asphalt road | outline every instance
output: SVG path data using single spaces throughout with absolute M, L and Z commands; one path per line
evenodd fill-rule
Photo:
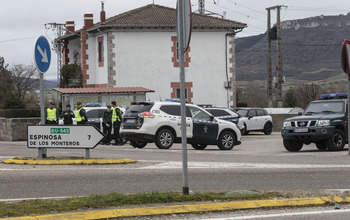
M 283 147 L 279 133 L 268 136 L 261 134 L 252 134 L 254 135 L 243 136 L 242 145 L 234 147 L 232 151 L 221 151 L 215 146 L 210 146 L 205 150 L 201 151 L 195 150 L 188 144 L 189 187 L 191 191 L 214 190 L 228 190 L 311 189 L 350 189 L 349 173 L 350 165 L 350 157 L 347 150 L 339 152 L 318 151 L 314 145 L 306 146 L 299 152 L 293 153 L 286 151 Z M 63 166 L 31 165 L 18 165 L 0 164 L 0 200 L 30 198 L 75 196 L 113 192 L 129 193 L 159 191 L 182 191 L 183 182 L 182 171 L 182 156 L 181 145 L 177 144 L 168 150 L 160 150 L 152 143 L 141 149 L 135 149 L 127 144 L 123 146 L 109 146 L 101 145 L 91 151 L 91 157 L 98 158 L 126 158 L 138 160 L 137 164 L 113 165 L 67 165 Z M 26 148 L 26 142 L 0 142 L 0 161 L 17 156 L 37 156 L 37 150 Z M 67 150 L 57 149 L 48 151 L 48 156 L 85 156 L 85 150 Z

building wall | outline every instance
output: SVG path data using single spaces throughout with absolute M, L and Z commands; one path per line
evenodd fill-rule
M 27 126 L 30 125 L 37 125 L 39 124 L 41 119 L 39 118 L 0 118 L 0 141 L 23 141 L 27 140 L 28 133 L 27 130 Z
M 116 75 L 116 87 L 129 86 L 140 86 L 157 91 L 155 93 L 147 94 L 147 100 L 163 100 L 170 97 L 173 90 L 170 83 L 179 82 L 179 67 L 175 67 L 172 59 L 173 55 L 172 48 L 173 44 L 172 37 L 176 36 L 176 32 L 114 32 Z M 227 106 L 227 91 L 224 87 L 224 82 L 227 81 L 225 55 L 226 50 L 225 43 L 225 33 L 211 32 L 193 32 L 190 45 L 190 51 L 188 55 L 190 59 L 189 67 L 185 68 L 186 76 L 186 82 L 192 83 L 193 88 L 191 90 L 193 94 L 192 102 L 196 104 L 213 104 L 219 106 Z

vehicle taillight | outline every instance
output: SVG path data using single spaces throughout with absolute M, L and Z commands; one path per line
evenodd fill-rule
M 239 115 L 237 116 L 240 118 L 243 116 L 241 114 L 237 113 L 235 113 Z
M 139 113 L 138 116 L 142 118 L 153 118 L 156 116 L 150 112 L 142 112 L 144 113 Z

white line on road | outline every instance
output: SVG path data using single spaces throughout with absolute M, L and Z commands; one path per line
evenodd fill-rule
M 329 214 L 345 212 L 350 212 L 350 209 L 346 209 L 342 210 L 336 210 L 318 211 L 303 212 L 289 213 L 274 214 L 264 215 L 255 215 L 249 216 L 231 217 L 218 218 L 200 219 L 203 220 L 233 220 L 252 219 L 273 218 L 283 217 L 296 216 L 310 215 Z
M 206 169 L 213 168 L 211 169 L 220 168 L 251 168 L 258 169 L 256 168 L 263 169 L 293 169 L 318 168 L 350 168 L 350 165 L 340 165 L 342 164 L 337 165 L 331 164 L 333 165 L 323 164 L 319 165 L 309 164 L 277 164 L 255 163 L 232 163 L 212 162 L 188 162 L 188 167 L 194 169 Z M 140 169 L 178 169 L 182 167 L 182 162 L 164 162 L 166 163 L 161 163 L 144 167 L 137 168 Z

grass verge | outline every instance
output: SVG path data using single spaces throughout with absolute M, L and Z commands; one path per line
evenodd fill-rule
M 73 211 L 78 210 L 80 211 L 85 210 L 98 209 L 130 205 L 161 204 L 168 203 L 191 202 L 205 202 L 212 201 L 219 202 L 245 200 L 273 199 L 292 198 L 296 198 L 312 196 L 348 196 L 349 192 L 323 191 L 311 191 L 295 191 L 291 192 L 287 191 L 249 191 L 252 193 L 239 191 L 230 192 L 226 191 L 220 192 L 210 192 L 192 193 L 187 196 L 177 192 L 157 192 L 133 194 L 127 194 L 113 193 L 80 197 L 75 197 L 63 199 L 49 199 L 51 200 L 42 199 L 14 202 L 0 202 L 0 217 L 11 217 L 31 215 L 45 214 Z

